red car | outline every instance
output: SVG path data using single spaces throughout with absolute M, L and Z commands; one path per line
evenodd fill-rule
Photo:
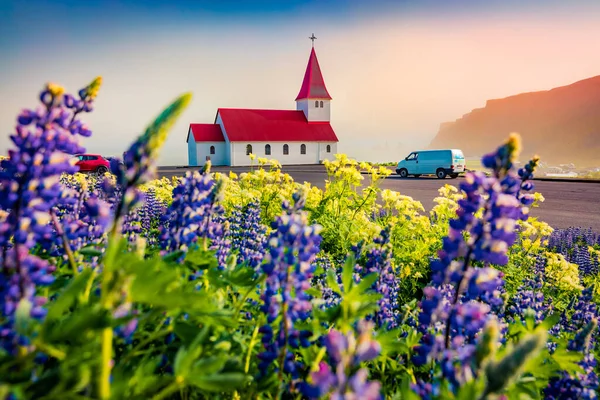
M 101 174 L 103 174 L 109 171 L 110 165 L 109 161 L 100 155 L 94 154 L 81 154 L 76 156 L 79 161 L 75 164 L 80 167 L 80 172 L 95 172 Z

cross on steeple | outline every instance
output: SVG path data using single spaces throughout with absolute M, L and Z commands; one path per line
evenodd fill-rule
M 308 38 L 311 39 L 312 43 L 312 47 L 314 48 L 314 40 L 318 38 L 316 36 L 315 38 L 314 32 L 311 37 Z

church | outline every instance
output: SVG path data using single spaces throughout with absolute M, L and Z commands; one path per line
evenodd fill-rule
M 279 161 L 283 165 L 296 165 L 319 164 L 326 160 L 333 160 L 337 150 L 338 139 L 330 123 L 330 103 L 332 99 L 326 88 L 314 48 L 314 35 L 312 35 L 313 45 L 301 88 L 296 98 L 296 110 L 281 110 L 218 108 L 214 123 L 190 123 L 186 140 L 188 147 L 188 166 L 203 166 L 209 159 L 214 166 L 246 166 L 251 164 L 250 154 Z

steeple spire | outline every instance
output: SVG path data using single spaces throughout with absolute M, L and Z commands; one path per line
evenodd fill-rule
M 313 47 L 312 47 L 304 78 L 300 91 L 296 99 L 296 101 L 304 99 L 311 99 L 330 100 L 332 99 L 327 90 L 324 81 L 321 71 L 314 48 L 314 39 L 316 39 L 313 34 L 310 38 L 313 42 Z

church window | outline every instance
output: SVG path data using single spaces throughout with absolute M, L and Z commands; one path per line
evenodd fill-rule
M 301 147 L 300 148 L 301 154 L 306 154 L 306 146 L 305 144 L 301 144 Z
M 246 149 L 246 155 L 250 155 L 252 152 L 252 146 L 251 144 L 247 144 Z
M 271 155 L 271 147 L 268 143 L 266 146 L 265 144 L 265 155 Z
M 213 155 L 215 154 L 215 146 L 210 146 L 210 154 Z
M 284 144 L 283 147 L 283 153 L 284 155 L 288 155 L 289 153 L 289 146 L 286 144 Z
M 331 146 L 329 145 L 326 146 L 326 151 L 327 153 L 331 153 Z
M 315 101 L 315 107 L 318 108 L 319 106 L 319 101 Z
M 323 102 L 324 101 L 320 101 L 320 108 L 323 108 L 324 107 Z

